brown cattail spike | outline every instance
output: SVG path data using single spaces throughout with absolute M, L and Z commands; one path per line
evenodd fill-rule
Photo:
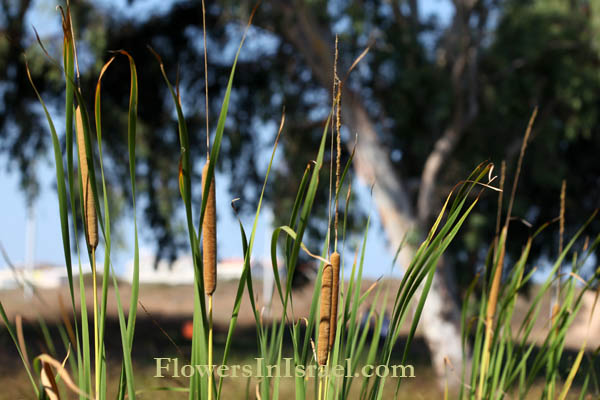
M 327 362 L 329 346 L 331 310 L 331 301 L 332 289 L 333 273 L 331 264 L 326 264 L 323 269 L 322 278 L 322 283 L 320 301 L 320 314 L 319 333 L 317 347 L 317 360 L 319 365 L 325 365 Z
M 206 295 L 212 295 L 216 288 L 216 202 L 215 189 L 214 174 L 213 174 L 210 185 L 202 228 L 203 267 L 204 269 L 204 287 Z M 207 160 L 202 172 L 202 184 L 203 190 L 208 177 L 209 161 Z
M 338 305 L 339 289 L 340 260 L 340 254 L 336 251 L 331 255 L 332 275 L 332 283 L 331 306 L 330 326 L 329 345 L 329 350 L 334 346 L 337 324 Z
M 98 244 L 98 231 L 95 201 L 92 189 L 89 173 L 88 160 L 87 160 L 83 125 L 80 107 L 76 107 L 76 130 L 79 159 L 79 166 L 81 174 L 82 190 L 83 202 L 84 208 L 83 212 L 85 221 L 85 227 L 86 237 L 88 244 L 91 249 L 95 249 Z

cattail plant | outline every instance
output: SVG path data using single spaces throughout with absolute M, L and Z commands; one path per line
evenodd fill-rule
M 98 308 L 96 267 L 95 256 L 95 250 L 98 244 L 98 230 L 96 210 L 96 206 L 89 174 L 84 135 L 85 135 L 80 106 L 76 107 L 76 129 L 77 143 L 79 158 L 79 165 L 81 176 L 81 192 L 83 200 L 83 207 L 84 225 L 86 238 L 91 254 L 92 281 L 93 291 L 93 302 L 94 308 L 93 312 L 94 324 L 94 342 L 95 364 L 95 381 L 96 397 L 99 397 L 100 385 L 100 369 Z
M 208 157 L 202 172 L 202 187 L 205 187 L 207 180 L 210 180 L 208 196 L 206 200 L 206 208 L 202 226 L 203 270 L 203 277 L 205 293 L 208 297 L 209 330 L 208 345 L 208 360 L 210 368 L 211 378 L 208 384 L 208 399 L 212 400 L 212 369 L 213 347 L 213 294 L 216 288 L 217 279 L 216 274 L 216 200 L 214 178 L 214 173 L 209 176 L 208 172 L 210 162 Z M 207 133 L 207 142 L 208 140 L 208 131 Z
M 207 180 L 210 180 L 210 185 L 206 205 L 205 213 L 202 225 L 203 270 L 204 289 L 208 299 L 209 334 L 208 341 L 208 361 L 210 366 L 211 377 L 212 377 L 213 337 L 213 294 L 216 288 L 216 202 L 214 178 L 214 174 L 209 177 L 209 160 L 208 158 L 202 172 L 202 188 L 206 186 Z M 212 400 L 212 378 L 211 378 L 208 385 L 208 399 Z
M 212 370 L 213 348 L 213 294 L 216 288 L 216 199 L 215 192 L 214 173 L 209 176 L 210 154 L 209 106 L 208 91 L 207 64 L 206 18 L 205 2 L 202 0 L 202 16 L 203 38 L 204 58 L 205 100 L 206 142 L 207 160 L 202 172 L 202 187 L 204 191 L 208 179 L 210 181 L 209 185 L 208 196 L 205 201 L 206 205 L 202 228 L 203 266 L 203 277 L 205 293 L 208 297 L 209 331 L 208 342 L 208 362 L 210 370 L 210 378 L 208 384 L 208 399 L 212 400 Z
M 339 291 L 340 260 L 340 255 L 336 250 L 331 256 L 332 276 L 331 299 L 331 303 L 330 322 L 329 327 L 330 331 L 329 338 L 329 349 L 331 350 L 334 344 L 337 326 L 338 303 Z
M 340 260 L 340 255 L 337 250 L 339 214 L 338 203 L 340 187 L 341 157 L 341 136 L 340 132 L 341 122 L 341 105 L 342 83 L 337 74 L 338 46 L 338 37 L 336 34 L 335 47 L 334 80 L 334 105 L 336 118 L 335 123 L 336 141 L 335 198 L 334 234 L 335 234 L 334 247 L 334 251 L 331 255 L 332 275 L 331 309 L 330 322 L 329 349 L 333 348 L 336 333 L 339 290 Z
M 81 176 L 82 187 L 81 191 L 83 198 L 83 214 L 85 221 L 85 230 L 86 240 L 90 249 L 95 250 L 98 244 L 98 229 L 95 202 L 89 175 L 89 169 L 87 161 L 86 151 L 82 118 L 79 105 L 76 109 L 76 130 L 79 159 L 79 165 Z
M 208 159 L 202 171 L 202 187 L 205 187 L 207 180 L 210 180 L 210 186 L 206 203 L 206 208 L 202 226 L 202 242 L 203 254 L 204 276 L 204 289 L 207 296 L 212 296 L 216 288 L 216 200 L 215 193 L 214 174 L 210 177 L 208 176 L 209 162 Z
M 329 351 L 330 323 L 331 317 L 331 301 L 332 295 L 333 273 L 331 264 L 326 264 L 323 269 L 322 278 L 320 312 L 320 318 L 317 351 L 317 360 L 319 365 L 321 366 L 326 365 Z

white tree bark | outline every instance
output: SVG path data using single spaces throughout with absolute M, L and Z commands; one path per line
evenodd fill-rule
M 381 145 L 373 124 L 362 104 L 354 95 L 348 93 L 344 98 L 342 106 L 344 124 L 348 125 L 352 132 L 358 132 L 358 139 L 354 161 L 354 167 L 357 174 L 362 181 L 369 185 L 373 184 L 373 196 L 380 218 L 388 239 L 390 248 L 394 253 L 407 234 L 419 234 L 417 220 L 401 178 L 397 174 L 389 158 L 389 151 Z M 433 366 L 438 376 L 443 377 L 446 371 L 445 359 L 447 358 L 456 368 L 460 368 L 462 361 L 462 352 L 459 307 L 454 297 L 454 285 L 452 273 L 442 266 L 438 266 L 421 318 L 420 327 L 431 354 Z M 406 269 L 412 260 L 416 250 L 409 240 L 399 253 L 398 259 L 401 268 Z M 416 298 L 420 298 L 421 290 L 418 290 Z
M 389 151 L 381 143 L 375 126 L 359 96 L 346 88 L 342 96 L 342 123 L 359 136 L 353 165 L 359 178 L 367 185 L 374 184 L 373 195 L 390 247 L 394 252 L 407 234 L 414 232 L 421 236 L 432 208 L 433 191 L 439 171 L 461 136 L 464 125 L 462 98 L 458 102 L 452 123 L 436 144 L 424 167 L 419 202 L 419 214 L 414 210 L 404 183 L 389 159 Z M 431 354 L 433 366 L 440 379 L 446 375 L 446 358 L 458 372 L 463 361 L 460 326 L 460 310 L 454 295 L 455 287 L 453 271 L 440 265 L 437 270 L 421 318 L 420 327 Z M 320 26 L 302 2 L 277 2 L 284 15 L 284 35 L 299 51 L 315 76 L 324 87 L 331 87 L 333 79 L 333 64 L 332 49 L 327 38 L 329 33 L 320 31 Z M 463 73 L 469 61 L 469 46 L 460 46 L 465 52 L 458 55 L 452 68 L 453 80 L 457 89 L 462 87 Z M 416 249 L 408 243 L 400 253 L 398 258 L 402 268 L 407 268 L 414 256 Z M 462 7 L 455 20 L 458 24 L 469 20 L 464 16 L 467 7 L 460 2 L 469 0 L 456 0 L 457 9 Z M 448 379 L 449 384 L 456 383 L 457 379 Z

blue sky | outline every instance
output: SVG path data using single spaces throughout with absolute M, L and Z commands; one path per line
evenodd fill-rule
M 64 265 L 64 258 L 61 237 L 57 195 L 54 189 L 54 168 L 48 159 L 39 161 L 37 172 L 40 185 L 40 195 L 34 204 L 35 214 L 35 261 L 59 265 Z M 8 193 L 0 201 L 0 220 L 4 221 L 3 227 L 0 231 L 0 240 L 12 262 L 17 265 L 25 262 L 27 210 L 24 193 L 19 189 L 18 175 L 14 169 L 10 172 L 6 171 L 6 157 L 0 160 L 0 186 Z M 392 259 L 384 244 L 385 239 L 376 212 L 370 212 L 373 217 L 368 240 L 366 257 L 370 266 L 365 271 L 368 276 L 376 278 L 389 271 Z M 218 203 L 228 205 L 218 209 L 218 233 L 221 238 L 218 249 L 220 258 L 241 257 L 242 252 L 238 225 L 229 206 L 229 200 Z M 269 256 L 270 236 L 272 229 L 267 229 L 270 210 L 264 207 L 259 221 L 254 250 L 254 257 L 265 258 Z M 119 271 L 132 256 L 132 224 L 126 220 L 122 228 L 128 243 L 127 249 L 118 250 L 113 253 L 114 266 Z M 217 176 L 217 198 L 230 200 L 232 196 L 226 190 L 225 175 Z M 370 204 L 369 190 L 357 182 L 354 186 L 358 188 L 361 203 Z M 154 242 L 142 239 L 139 246 L 143 249 L 154 249 Z M 242 219 L 248 233 L 253 222 L 253 215 Z M 142 238 L 149 235 L 144 234 L 149 228 L 142 225 L 140 229 Z M 348 253 L 347 263 L 352 262 L 353 248 Z M 0 268 L 6 267 L 6 262 L 0 259 Z M 354 242 L 353 247 L 359 244 Z
M 53 186 L 55 182 L 53 160 L 49 155 L 37 162 L 36 172 L 40 183 L 40 194 L 34 204 L 35 216 L 35 238 L 34 261 L 59 265 L 64 264 L 57 199 Z M 0 185 L 6 194 L 0 198 L 0 219 L 3 223 L 0 232 L 0 241 L 6 250 L 11 261 L 17 265 L 25 262 L 26 232 L 27 213 L 24 193 L 19 188 L 19 175 L 15 168 L 8 170 L 8 158 L 4 155 L 0 160 Z M 372 206 L 366 206 L 372 217 L 366 255 L 369 265 L 365 271 L 366 275 L 375 278 L 389 271 L 393 257 L 386 247 L 386 243 L 377 214 Z M 219 236 L 223 238 L 234 238 L 237 240 L 219 240 L 219 258 L 241 257 L 242 253 L 238 226 L 229 206 L 229 201 L 220 200 L 219 204 L 226 204 L 218 210 L 218 226 Z M 59 23 L 58 14 L 48 1 L 38 0 L 28 17 L 31 24 L 35 25 L 43 38 L 59 31 Z M 153 13 L 160 13 L 168 10 L 169 1 L 136 1 L 133 7 L 127 6 L 125 0 L 106 0 L 101 4 L 107 8 L 118 7 L 128 17 Z M 121 270 L 123 266 L 133 255 L 132 247 L 133 229 L 131 222 L 126 221 L 121 227 L 128 241 L 126 248 L 113 251 L 113 264 L 117 270 Z M 268 217 L 263 215 L 259 222 L 253 257 L 258 258 L 267 258 L 271 229 L 267 229 Z M 450 18 L 451 6 L 447 0 L 430 0 L 422 2 L 420 11 L 424 15 L 436 14 L 445 24 Z M 371 204 L 368 188 L 356 181 L 353 185 L 358 194 L 361 204 Z M 231 199 L 231 195 L 226 191 L 226 176 L 218 177 L 217 194 L 218 199 Z M 143 234 L 150 228 L 140 225 L 141 249 L 154 249 L 154 242 L 147 240 L 150 234 Z M 346 266 L 351 264 L 355 246 L 359 243 L 353 243 L 347 253 Z M 243 219 L 246 229 L 250 231 L 253 220 L 253 215 Z M 0 268 L 6 268 L 6 261 L 0 258 Z M 267 214 L 271 211 L 265 209 L 263 214 Z M 56 127 L 61 131 L 60 123 Z

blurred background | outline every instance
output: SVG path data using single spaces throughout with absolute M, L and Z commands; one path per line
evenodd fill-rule
M 346 262 L 349 269 L 368 217 L 373 218 L 367 246 L 368 278 L 399 277 L 408 260 L 401 255 L 393 268 L 394 252 L 406 237 L 408 248 L 419 245 L 451 189 L 482 161 L 493 161 L 497 175 L 506 162 L 506 187 L 511 187 L 525 129 L 535 106 L 539 110 L 523 165 L 513 212 L 507 258 L 516 257 L 528 236 L 539 226 L 558 217 L 562 180 L 566 180 L 566 237 L 576 231 L 600 204 L 600 3 L 590 0 L 500 0 L 263 1 L 257 12 L 239 59 L 217 175 L 219 258 L 224 279 L 238 279 L 242 255 L 237 220 L 229 202 L 233 199 L 242 222 L 250 225 L 284 106 L 286 122 L 266 196 L 266 211 L 259 221 L 254 268 L 259 279 L 267 280 L 271 227 L 286 223 L 304 168 L 315 156 L 322 130 L 331 106 L 336 35 L 339 52 L 337 74 L 344 82 L 341 102 L 343 162 L 347 161 L 356 141 L 356 154 L 351 167 Z M 142 250 L 142 282 L 154 288 L 143 301 L 186 293 L 165 284 L 184 286 L 192 282 L 184 217 L 177 179 L 180 152 L 175 111 L 148 44 L 162 56 L 170 80 L 178 80 L 191 139 L 195 180 L 199 182 L 205 151 L 204 54 L 201 5 L 199 1 L 107 0 L 72 2 L 83 91 L 91 105 L 99 70 L 114 50 L 125 49 L 136 59 L 139 83 L 137 196 Z M 25 74 L 25 53 L 35 82 L 53 115 L 64 147 L 64 76 L 37 44 L 34 27 L 50 56 L 61 60 L 62 32 L 55 2 L 44 0 L 0 0 L 0 201 L 0 301 L 16 304 L 12 313 L 26 313 L 28 301 L 40 301 L 24 281 L 35 282 L 47 302 L 55 302 L 65 280 L 50 135 L 41 109 Z M 128 64 L 119 58 L 103 79 L 103 150 L 115 232 L 113 264 L 123 282 L 128 281 L 133 249 L 126 132 L 129 79 Z M 463 291 L 481 269 L 496 228 L 498 196 L 487 191 L 442 262 L 438 292 L 449 310 L 443 318 L 454 319 Z M 206 3 L 209 110 L 209 125 L 215 128 L 232 61 L 254 3 L 224 0 Z M 306 244 L 317 253 L 328 230 L 328 190 L 320 190 Z M 534 283 L 544 279 L 548 261 L 558 253 L 559 239 L 557 227 L 532 244 L 537 270 Z M 151 310 L 158 315 L 175 315 L 184 320 L 192 303 L 184 298 Z M 310 292 L 316 266 L 307 258 L 296 279 L 298 290 Z M 347 70 L 366 48 L 370 49 L 350 75 Z M 598 261 L 592 256 L 582 272 L 592 273 Z M 346 186 L 338 208 L 346 209 Z M 330 155 L 326 154 L 325 173 L 329 174 Z M 200 206 L 199 184 L 193 196 Z M 589 229 L 596 233 L 600 227 L 596 220 Z M 269 297 L 268 284 L 262 296 Z

